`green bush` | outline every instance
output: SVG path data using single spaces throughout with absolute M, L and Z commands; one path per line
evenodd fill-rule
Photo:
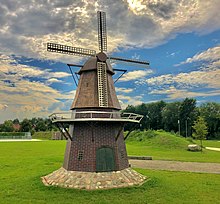
M 195 143 L 192 137 L 188 137 L 187 139 L 186 137 L 186 140 L 193 144 L 195 144 Z
M 133 143 L 141 145 L 152 146 L 164 148 L 175 149 L 186 149 L 188 145 L 190 142 L 185 139 L 185 138 L 178 136 L 178 134 L 167 132 L 166 132 L 162 130 L 157 131 L 153 130 L 149 130 L 145 131 L 134 131 L 131 133 L 126 141 L 128 143 Z
M 5 137 L 12 136 L 24 136 L 25 134 L 25 132 L 0 132 L 0 136 L 7 136 Z
M 34 139 L 50 140 L 51 140 L 53 132 L 54 131 L 48 131 L 46 132 L 35 132 L 32 137 Z

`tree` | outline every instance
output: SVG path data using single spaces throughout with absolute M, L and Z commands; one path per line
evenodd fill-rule
M 173 102 L 171 103 L 167 103 L 167 105 L 163 108 L 162 113 L 162 121 L 164 125 L 164 129 L 167 131 L 172 131 L 177 132 L 178 130 L 179 111 L 181 103 L 182 102 Z
M 180 122 L 181 130 L 182 135 L 187 136 L 191 135 L 191 131 L 190 127 L 192 126 L 192 123 L 196 118 L 197 113 L 196 108 L 196 99 L 190 98 L 185 98 L 181 104 L 180 107 L 179 114 L 179 118 Z
M 207 139 L 220 139 L 220 104 L 212 102 L 206 102 L 208 103 L 203 103 L 199 108 L 199 112 L 202 117 L 204 118 L 207 123 L 208 127 L 208 132 Z
M 193 137 L 196 139 L 200 140 L 201 148 L 201 152 L 202 150 L 202 141 L 207 138 L 206 137 L 206 136 L 208 133 L 207 128 L 208 130 L 207 124 L 204 119 L 203 117 L 199 116 L 192 127 L 194 130 Z
M 13 124 L 19 124 L 19 122 L 20 124 L 19 119 L 18 120 L 17 118 L 13 120 Z
M 0 127 L 0 131 L 3 132 L 13 132 L 14 131 L 13 124 L 12 120 L 8 120 L 4 121 L 4 122 Z
M 144 117 L 141 122 L 141 127 L 140 129 L 155 129 L 153 130 L 161 129 L 163 128 L 162 117 L 162 115 L 161 114 L 163 109 L 166 105 L 167 104 L 163 101 L 159 101 L 159 102 L 150 103 L 146 104 L 142 103 L 141 105 L 135 106 L 130 105 L 122 112 L 127 112 L 139 114 L 143 115 Z M 125 128 L 125 130 L 130 130 L 130 129 L 135 126 L 131 124 L 127 124 Z M 137 128 L 139 129 L 139 127 L 136 127 L 137 130 Z
M 157 130 L 159 129 L 163 129 L 162 116 L 162 112 L 163 108 L 167 105 L 166 104 L 164 101 L 161 101 L 157 102 L 146 104 L 146 106 L 148 110 L 147 116 L 149 121 L 149 125 L 151 129 Z
M 36 129 L 35 127 L 36 131 L 46 131 L 47 129 L 46 122 L 42 119 L 43 120 L 39 120 L 36 125 Z
M 32 128 L 32 125 L 30 120 L 26 119 L 24 119 L 21 123 L 21 131 L 24 132 L 30 132 Z
M 122 113 L 136 113 L 136 107 L 132 105 L 128 105 L 125 110 L 122 111 Z M 128 131 L 126 130 L 131 131 L 133 128 L 134 130 L 134 125 L 131 123 L 127 123 L 124 128 L 125 131 Z

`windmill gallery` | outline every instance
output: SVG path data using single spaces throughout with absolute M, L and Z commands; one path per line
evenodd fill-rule
M 142 184 L 146 178 L 130 168 L 129 166 L 125 143 L 126 136 L 124 137 L 123 131 L 125 123 L 131 123 L 138 124 L 143 116 L 132 113 L 120 113 L 121 108 L 115 92 L 114 82 L 112 77 L 116 71 L 120 71 L 125 72 L 126 70 L 113 69 L 109 60 L 115 60 L 129 63 L 133 63 L 137 65 L 149 65 L 148 62 L 112 57 L 105 54 L 107 47 L 106 16 L 104 12 L 97 12 L 98 22 L 98 40 L 100 53 L 96 54 L 96 51 L 92 50 L 68 46 L 52 43 L 47 43 L 47 50 L 51 52 L 88 57 L 90 57 L 83 66 L 80 65 L 68 64 L 69 67 L 79 66 L 81 70 L 76 74 L 80 76 L 74 100 L 71 107 L 71 112 L 65 113 L 55 113 L 50 116 L 51 121 L 61 130 L 67 140 L 66 149 L 64 159 L 63 167 L 42 178 L 44 185 L 52 185 L 64 187 L 86 189 L 98 189 L 123 187 Z

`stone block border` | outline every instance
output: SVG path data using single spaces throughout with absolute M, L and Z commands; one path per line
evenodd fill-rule
M 68 171 L 62 167 L 61 168 L 57 170 L 46 176 L 42 176 L 42 182 L 47 186 L 57 186 L 65 188 L 85 189 L 88 190 L 106 189 L 117 188 L 128 187 L 136 185 L 142 185 L 146 180 L 148 178 L 142 175 L 130 168 L 126 168 L 126 169 L 120 171 L 106 172 L 97 172 L 99 173 L 91 172 Z

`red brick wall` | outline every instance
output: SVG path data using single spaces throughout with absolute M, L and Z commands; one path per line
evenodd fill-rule
M 95 172 L 96 170 L 96 150 L 102 147 L 109 147 L 113 149 L 115 157 L 115 170 L 121 170 L 128 167 L 128 162 L 125 143 L 124 142 L 124 137 L 122 131 L 116 142 L 115 137 L 117 136 L 118 132 L 121 128 L 121 124 L 112 122 L 100 122 L 96 123 L 86 122 L 84 123 L 75 123 L 73 133 L 73 141 L 68 141 L 67 144 L 64 162 L 64 168 L 68 170 L 76 171 L 80 171 Z M 82 160 L 78 160 L 78 152 L 83 150 L 83 156 Z

